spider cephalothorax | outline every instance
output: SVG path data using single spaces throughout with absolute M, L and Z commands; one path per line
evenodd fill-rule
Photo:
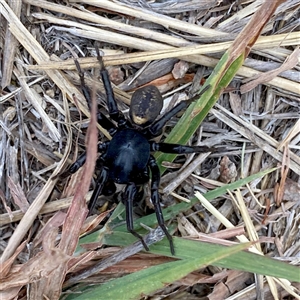
M 132 97 L 130 109 L 129 113 L 130 121 L 126 120 L 124 116 L 118 109 L 108 74 L 98 49 L 96 49 L 97 53 L 97 57 L 100 64 L 100 72 L 106 93 L 109 118 L 99 111 L 97 114 L 98 123 L 109 132 L 112 137 L 111 141 L 99 144 L 97 149 L 101 154 L 98 159 L 97 166 L 100 170 L 96 180 L 96 186 L 89 202 L 89 207 L 90 214 L 94 207 L 99 196 L 103 191 L 108 183 L 117 183 L 126 185 L 123 196 L 125 200 L 127 229 L 143 243 L 145 249 L 149 250 L 141 235 L 136 232 L 133 227 L 133 218 L 132 214 L 133 204 L 137 191 L 137 186 L 142 185 L 148 182 L 151 174 L 151 198 L 156 214 L 159 226 L 161 227 L 169 241 L 171 252 L 174 256 L 175 252 L 172 238 L 165 225 L 160 204 L 160 199 L 158 191 L 160 180 L 160 172 L 154 157 L 151 153 L 157 151 L 179 154 L 194 153 L 213 151 L 215 149 L 202 146 L 185 146 L 176 144 L 158 143 L 151 140 L 160 135 L 164 126 L 170 119 L 187 106 L 190 101 L 181 102 L 163 116 L 156 120 L 163 106 L 163 100 L 161 94 L 155 86 L 147 86 L 136 90 Z M 84 82 L 84 75 L 77 60 L 75 60 L 76 66 L 80 76 L 81 88 L 89 106 L 91 101 L 90 94 Z M 67 173 L 74 173 L 84 164 L 86 155 L 84 152 L 70 168 Z M 113 124 L 112 119 L 117 125 Z

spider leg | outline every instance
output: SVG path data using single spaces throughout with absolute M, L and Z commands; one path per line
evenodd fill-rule
M 162 130 L 163 128 L 170 119 L 177 114 L 182 110 L 187 107 L 190 102 L 191 101 L 182 101 L 165 114 L 159 119 L 152 124 L 147 130 L 149 133 L 151 138 L 154 137 L 159 136 L 162 132 Z
M 108 175 L 109 173 L 107 168 L 106 167 L 102 167 L 100 172 L 96 180 L 96 184 L 95 188 L 91 197 L 88 205 L 89 215 L 91 215 L 99 196 L 102 192 L 105 185 L 108 179 Z
M 59 176 L 66 177 L 70 176 L 69 175 L 73 174 L 78 171 L 79 168 L 83 166 L 86 160 L 86 152 L 87 151 L 83 152 L 71 166 L 64 172 Z M 101 152 L 99 153 L 106 151 L 109 144 L 109 141 L 99 144 L 98 145 L 98 152 Z
M 150 142 L 150 147 L 151 151 L 160 151 L 165 153 L 182 154 L 198 153 L 211 152 L 215 152 L 220 150 L 213 147 L 201 146 L 187 146 L 178 144 L 158 143 L 154 142 Z
M 74 59 L 75 64 L 79 75 L 80 81 L 80 86 L 83 94 L 87 102 L 89 110 L 91 111 L 91 98 L 90 93 L 85 83 L 84 76 L 84 72 L 83 72 L 77 59 Z
M 80 80 L 80 86 L 83 94 L 87 102 L 89 109 L 90 111 L 91 109 L 91 97 L 90 92 L 85 83 L 84 76 L 84 72 L 83 72 L 77 59 L 74 59 L 77 70 L 79 74 Z M 98 112 L 97 115 L 97 121 L 102 127 L 108 131 L 111 136 L 113 136 L 116 132 L 117 130 L 113 123 L 103 114 L 100 112 Z
M 98 124 L 108 131 L 108 133 L 112 136 L 114 136 L 116 134 L 117 130 L 116 126 L 102 113 L 99 111 L 97 114 L 97 120 Z
M 137 192 L 137 188 L 135 183 L 131 183 L 126 186 L 124 193 L 125 199 L 126 214 L 126 218 L 127 230 L 137 238 L 141 241 L 146 251 L 149 251 L 149 248 L 143 239 L 143 237 L 137 233 L 134 229 L 133 222 L 133 213 L 132 215 L 133 209 L 133 201 Z
M 105 90 L 107 98 L 107 103 L 109 115 L 111 119 L 117 122 L 119 128 L 120 127 L 128 127 L 128 123 L 124 116 L 118 109 L 111 83 L 110 81 L 108 72 L 104 65 L 102 57 L 100 54 L 98 47 L 95 47 L 97 55 L 97 58 L 99 62 L 100 66 L 100 73 Z
M 168 121 L 182 110 L 186 108 L 189 104 L 198 99 L 200 95 L 204 93 L 209 87 L 210 86 L 206 86 L 206 87 L 202 89 L 202 91 L 192 98 L 188 100 L 184 101 L 182 101 L 165 114 L 159 119 L 152 124 L 147 130 L 147 137 L 148 135 L 150 139 L 151 138 L 161 135 L 163 127 L 165 126 Z
M 151 155 L 149 159 L 148 165 L 149 165 L 151 172 L 152 176 L 151 187 L 151 197 L 154 207 L 159 225 L 164 232 L 169 242 L 170 248 L 172 255 L 175 255 L 175 251 L 172 237 L 166 228 L 160 204 L 160 199 L 158 191 L 160 180 L 160 172 L 154 157 Z

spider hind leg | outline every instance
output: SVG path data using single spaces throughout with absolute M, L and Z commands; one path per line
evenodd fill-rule
M 158 190 L 160 181 L 160 172 L 154 157 L 151 155 L 149 159 L 148 165 L 149 165 L 151 172 L 152 176 L 151 187 L 151 196 L 152 202 L 154 206 L 155 211 L 158 223 L 158 224 L 164 232 L 169 242 L 171 254 L 175 256 L 175 250 L 173 240 L 165 225 L 163 215 L 160 204 L 160 199 Z

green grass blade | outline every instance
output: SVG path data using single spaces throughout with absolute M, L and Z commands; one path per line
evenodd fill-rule
M 227 184 L 212 191 L 208 192 L 203 195 L 208 201 L 213 200 L 227 193 L 227 189 L 231 191 L 239 188 L 251 182 L 256 179 L 260 178 L 272 172 L 278 168 L 269 169 L 252 175 L 229 184 Z M 166 221 L 177 216 L 181 212 L 183 212 L 189 209 L 194 205 L 200 201 L 195 197 L 193 197 L 188 204 L 187 202 L 182 202 L 173 206 L 163 209 L 163 214 Z M 138 230 L 141 229 L 140 222 L 148 226 L 152 226 L 157 224 L 156 214 L 152 214 L 147 216 L 146 216 L 139 219 L 134 222 L 134 228 Z M 119 230 L 127 231 L 125 225 L 118 227 L 118 231 Z
M 99 300 L 104 299 L 120 299 L 118 300 L 140 299 L 141 294 L 148 295 L 159 289 L 163 288 L 167 283 L 171 283 L 182 278 L 192 272 L 205 265 L 209 265 L 221 259 L 223 259 L 249 247 L 252 243 L 246 243 L 228 247 L 220 248 L 219 250 L 204 257 L 203 256 L 199 256 L 192 259 L 186 260 L 175 261 L 151 267 L 131 274 L 115 280 L 111 281 L 84 293 L 85 294 L 79 296 L 73 295 L 66 299 L 75 299 L 79 300 L 84 299 L 95 299 Z
M 167 143 L 173 143 L 186 144 L 191 137 L 195 132 L 211 109 L 217 101 L 220 95 L 225 88 L 231 81 L 241 65 L 243 64 L 244 56 L 242 55 L 235 60 L 227 70 L 225 69 L 229 60 L 227 51 L 223 56 L 206 82 L 204 87 L 209 86 L 208 90 L 201 96 L 199 100 L 189 106 L 185 113 L 169 134 L 165 141 Z M 172 161 L 177 156 L 174 154 L 161 153 L 155 157 L 162 173 L 166 169 L 160 165 L 164 161 Z
M 218 262 L 212 263 L 212 265 L 224 268 L 239 270 L 254 273 L 287 279 L 291 281 L 299 281 L 300 277 L 299 268 L 282 261 L 279 261 L 265 256 L 243 251 L 219 260 Z M 176 258 L 185 259 L 193 259 L 197 256 L 204 257 L 217 252 L 222 248 L 229 248 L 225 246 L 199 241 L 194 241 L 178 237 L 174 237 L 174 243 L 176 254 Z M 110 245 L 119 245 L 124 242 L 123 246 L 133 243 L 135 240 L 133 236 L 128 233 L 115 231 L 113 234 L 105 236 L 104 243 Z M 156 254 L 172 257 L 170 253 L 169 244 L 165 238 L 163 241 L 150 246 L 150 251 Z

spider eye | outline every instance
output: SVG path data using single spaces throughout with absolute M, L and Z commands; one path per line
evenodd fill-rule
M 158 89 L 154 86 L 146 86 L 139 89 L 134 92 L 131 99 L 131 103 L 129 113 L 131 119 L 134 124 L 141 126 L 146 126 L 154 122 L 161 110 L 163 106 L 163 100 L 161 95 Z

